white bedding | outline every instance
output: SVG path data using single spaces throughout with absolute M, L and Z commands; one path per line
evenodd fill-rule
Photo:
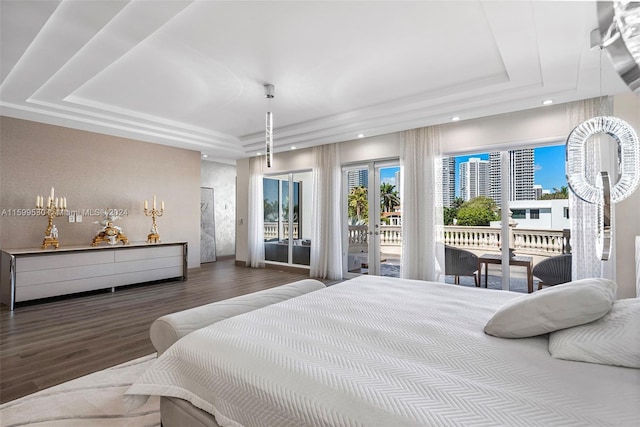
M 509 340 L 483 334 L 483 326 L 499 306 L 520 294 L 434 283 L 372 276 L 363 276 L 337 285 L 223 321 L 190 334 L 171 347 L 127 392 L 132 400 L 144 400 L 144 395 L 161 395 L 181 398 L 214 415 L 221 426 L 423 426 L 427 425 L 502 426 L 636 426 L 640 417 L 640 370 L 553 359 L 548 353 L 548 336 Z

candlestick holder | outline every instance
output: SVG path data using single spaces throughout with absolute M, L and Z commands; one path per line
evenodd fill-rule
M 160 237 L 157 228 L 156 217 L 161 217 L 164 212 L 164 203 L 163 201 L 160 210 L 156 209 L 155 196 L 154 197 L 154 201 L 152 209 L 148 209 L 146 200 L 145 203 L 144 212 L 146 216 L 152 216 L 152 226 L 148 235 L 147 239 L 147 243 L 160 243 Z
M 48 220 L 48 224 L 45 233 L 45 237 L 42 244 L 41 249 L 45 249 L 49 246 L 51 246 L 55 249 L 59 248 L 58 231 L 53 222 L 54 218 L 63 214 L 66 208 L 66 197 L 54 198 L 54 189 L 52 186 L 51 190 L 51 194 L 48 199 L 47 203 L 45 206 L 43 196 L 37 195 L 36 204 L 36 209 L 42 210 Z

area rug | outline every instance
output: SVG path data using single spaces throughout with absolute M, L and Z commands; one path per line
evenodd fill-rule
M 126 390 L 137 379 L 157 356 L 152 354 L 70 381 L 0 405 L 0 426 L 5 427 L 31 426 L 46 427 L 112 427 L 116 426 L 129 427 L 143 427 L 160 426 L 159 397 L 151 397 L 145 405 L 129 413 L 125 412 L 123 397 Z

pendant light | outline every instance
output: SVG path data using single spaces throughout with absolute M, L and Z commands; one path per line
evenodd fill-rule
M 273 115 L 270 109 L 270 100 L 274 98 L 274 85 L 270 84 L 264 85 L 265 91 L 265 96 L 268 100 L 268 106 L 266 114 L 265 123 L 265 141 L 266 161 L 266 165 L 269 169 L 271 167 L 273 159 Z

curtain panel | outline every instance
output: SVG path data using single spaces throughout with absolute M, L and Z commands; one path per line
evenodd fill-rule
M 401 132 L 401 173 L 402 227 L 402 247 L 401 278 L 438 281 L 444 273 L 444 247 L 441 242 L 443 231 L 442 163 L 440 143 L 440 127 L 428 127 Z
M 598 221 L 598 205 L 583 201 L 570 191 L 569 196 L 569 204 L 572 254 L 572 279 L 576 280 L 585 278 L 596 277 L 606 278 L 615 281 L 615 223 L 614 204 L 611 205 L 611 226 L 614 242 L 610 256 L 608 261 L 601 261 L 596 254 Z M 567 116 L 570 126 L 575 127 L 584 121 L 593 117 L 611 115 L 613 111 L 612 100 L 604 97 L 578 101 L 567 104 Z M 616 182 L 615 172 L 617 168 L 609 164 L 603 164 L 604 160 L 611 157 L 601 152 L 602 140 L 609 137 L 603 135 L 595 135 L 586 143 L 585 176 L 589 182 L 596 183 L 596 178 L 600 171 L 609 170 L 612 184 Z
M 250 170 L 248 212 L 248 257 L 246 265 L 255 268 L 263 268 L 265 264 L 264 235 L 264 210 L 263 179 L 264 175 L 263 168 L 264 157 L 255 157 L 250 159 Z
M 312 199 L 312 235 L 310 253 L 310 277 L 324 278 L 332 280 L 342 279 L 342 265 L 341 192 L 341 171 L 337 143 L 313 147 L 312 155 L 314 163 L 312 177 L 313 184 Z

